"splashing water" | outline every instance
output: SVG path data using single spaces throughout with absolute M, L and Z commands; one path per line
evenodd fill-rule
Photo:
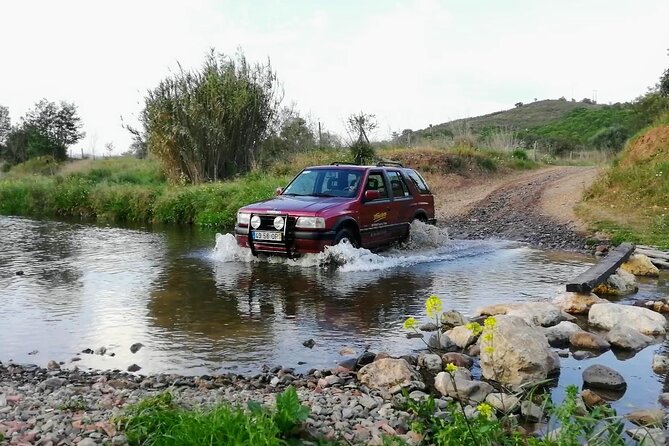
M 233 234 L 216 234 L 216 245 L 212 254 L 213 259 L 220 262 L 242 262 L 246 263 L 257 262 L 280 263 L 298 267 L 333 267 L 342 272 L 383 270 L 391 268 L 411 266 L 417 264 L 451 260 L 485 254 L 507 246 L 509 242 L 495 241 L 451 241 L 446 230 L 416 221 L 412 225 L 409 240 L 404 244 L 381 253 L 375 253 L 367 249 L 354 247 L 347 243 L 341 243 L 335 246 L 327 246 L 323 252 L 316 254 L 308 254 L 295 259 L 276 256 L 253 256 L 250 249 L 238 246 Z

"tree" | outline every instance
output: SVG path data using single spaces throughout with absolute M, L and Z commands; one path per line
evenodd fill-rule
M 606 127 L 601 129 L 591 137 L 589 142 L 597 148 L 612 151 L 618 151 L 622 149 L 627 139 L 629 138 L 630 134 L 629 130 L 619 125 L 612 125 L 614 126 Z
M 362 112 L 350 115 L 346 124 L 347 131 L 351 139 L 350 149 L 353 157 L 356 163 L 361 164 L 373 158 L 375 154 L 374 150 L 371 145 L 368 135 L 378 126 L 376 120 L 375 115 L 371 114 L 366 114 Z
M 669 97 L 669 67 L 663 74 L 660 79 L 659 84 L 659 92 L 662 96 Z
M 280 102 L 276 77 L 269 63 L 250 65 L 241 51 L 234 59 L 211 50 L 200 70 L 187 71 L 180 67 L 177 73 L 165 79 L 147 95 L 142 120 L 146 130 L 148 150 L 161 160 L 170 179 L 197 183 L 224 178 L 250 170 L 257 160 L 262 141 L 266 136 L 274 115 Z
M 517 102 L 516 104 L 515 102 L 515 107 L 518 108 L 522 107 L 524 105 L 523 102 Z
M 58 104 L 42 99 L 26 115 L 23 119 L 22 127 L 28 134 L 27 157 L 50 155 L 57 160 L 63 160 L 67 158 L 67 148 L 85 136 L 81 130 L 82 124 L 74 104 L 65 102 Z
M 11 122 L 9 114 L 9 108 L 0 105 L 0 148 L 6 143 L 8 135 L 11 130 Z

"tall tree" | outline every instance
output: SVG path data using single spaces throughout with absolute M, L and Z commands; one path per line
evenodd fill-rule
M 27 151 L 28 157 L 50 155 L 59 160 L 67 159 L 67 148 L 82 139 L 85 135 L 81 130 L 82 124 L 75 105 L 64 101 L 59 104 L 42 99 L 24 116 L 22 127 L 29 134 Z
M 362 112 L 350 115 L 346 124 L 347 131 L 351 140 L 350 149 L 353 157 L 356 163 L 361 164 L 373 158 L 375 154 L 374 150 L 371 145 L 369 138 L 369 134 L 377 128 L 377 124 L 375 115 Z
M 11 123 L 9 114 L 9 110 L 7 107 L 0 105 L 0 146 L 2 146 L 6 143 L 9 133 L 11 129 Z
M 669 69 L 667 69 L 663 74 L 660 79 L 659 84 L 659 91 L 662 96 L 669 97 Z

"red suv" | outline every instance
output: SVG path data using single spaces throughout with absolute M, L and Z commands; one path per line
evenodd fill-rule
M 248 205 L 238 210 L 235 232 L 237 243 L 252 250 L 253 254 L 264 253 L 293 256 L 308 253 L 319 253 L 326 246 L 346 241 L 357 247 L 375 249 L 405 239 L 408 235 L 413 219 L 435 224 L 434 199 L 424 179 L 414 169 L 404 168 L 400 163 L 381 163 L 376 166 L 361 166 L 336 163 L 329 166 L 317 166 L 304 169 L 283 189 L 277 189 L 278 195 L 274 198 Z

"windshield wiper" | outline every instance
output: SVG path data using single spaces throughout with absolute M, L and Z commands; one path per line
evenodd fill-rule
M 334 195 L 323 193 L 315 193 L 310 195 L 318 197 L 336 197 L 336 195 Z

